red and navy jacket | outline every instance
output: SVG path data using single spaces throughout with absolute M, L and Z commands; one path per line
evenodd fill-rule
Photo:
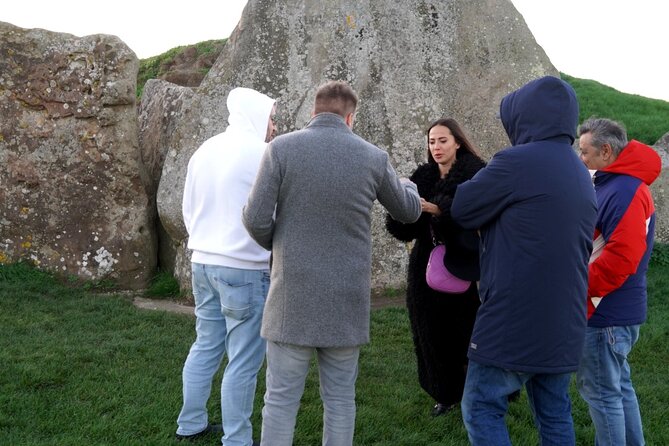
M 589 267 L 588 300 L 588 327 L 624 326 L 641 324 L 646 320 L 647 304 L 646 273 L 653 245 L 655 224 L 655 209 L 649 186 L 661 173 L 661 158 L 652 148 L 632 139 L 612 164 L 594 174 L 594 182 L 598 206 L 598 213 L 594 237 L 594 249 Z

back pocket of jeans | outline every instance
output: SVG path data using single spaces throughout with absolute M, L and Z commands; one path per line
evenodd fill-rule
M 251 307 L 253 287 L 253 283 L 248 283 L 240 285 L 232 285 L 224 283 L 221 290 L 222 294 L 222 309 L 224 316 L 241 321 L 247 319 L 250 315 L 251 311 Z
M 630 352 L 632 348 L 632 341 L 627 330 L 621 329 L 617 329 L 614 327 L 609 327 L 609 335 L 613 342 L 611 342 L 611 348 L 616 354 L 626 358 Z

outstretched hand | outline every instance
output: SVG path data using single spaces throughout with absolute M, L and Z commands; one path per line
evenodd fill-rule
M 427 212 L 436 216 L 439 216 L 441 213 L 441 211 L 437 205 L 433 203 L 427 201 L 423 198 L 420 199 L 421 204 L 421 208 L 423 212 Z

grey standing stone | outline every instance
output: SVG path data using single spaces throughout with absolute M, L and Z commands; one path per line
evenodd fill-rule
M 652 146 L 660 156 L 662 160 L 662 171 L 659 177 L 651 186 L 651 190 L 655 204 L 656 210 L 656 241 L 665 243 L 669 243 L 669 203 L 667 200 L 667 194 L 669 191 L 669 174 L 667 170 L 669 166 L 669 131 Z
M 194 94 L 194 90 L 186 87 L 181 87 L 165 81 L 152 79 L 145 84 L 139 108 L 139 140 L 143 162 L 150 174 L 151 181 L 149 191 L 153 215 L 157 216 L 156 197 L 166 157 L 175 155 L 177 151 L 174 141 L 180 141 L 182 137 L 179 132 L 177 124 L 188 110 Z M 160 219 L 156 218 L 155 226 L 158 236 L 158 263 L 162 270 L 173 272 L 177 264 L 175 260 L 180 245 L 179 241 L 183 230 L 182 226 L 170 227 L 171 231 L 175 236 L 171 235 L 163 225 Z M 164 201 L 169 201 L 171 197 L 178 201 L 179 197 L 174 193 L 174 197 L 167 196 Z M 165 219 L 166 223 L 175 219 Z
M 368 1 L 340 0 L 306 2 L 293 0 L 277 2 L 249 0 L 240 21 L 208 75 L 197 90 L 188 111 L 174 127 L 182 132 L 173 142 L 174 151 L 166 157 L 158 193 L 158 209 L 161 220 L 177 245 L 186 239 L 181 220 L 180 202 L 187 162 L 193 152 L 204 139 L 223 130 L 227 126 L 226 93 L 234 86 L 251 87 L 279 100 L 278 121 L 280 133 L 303 127 L 310 117 L 316 87 L 327 79 L 347 80 L 359 94 L 360 102 L 354 130 L 363 137 L 389 152 L 393 163 L 400 174 L 407 176 L 427 157 L 425 131 L 430 122 L 444 116 L 452 116 L 462 124 L 486 159 L 509 143 L 496 116 L 501 97 L 532 79 L 546 75 L 558 75 L 542 48 L 537 44 L 521 16 L 509 0 L 473 1 L 382 0 Z M 406 278 L 407 247 L 391 239 L 384 230 L 382 210 L 378 206 L 373 209 L 373 288 L 402 287 Z M 181 285 L 189 286 L 187 278 L 182 276 Z M 323 156 L 327 157 L 327 148 L 323 148 Z M 187 258 L 185 251 L 179 258 Z

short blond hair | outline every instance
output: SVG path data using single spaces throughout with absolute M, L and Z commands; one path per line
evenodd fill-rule
M 344 117 L 356 110 L 358 101 L 358 97 L 352 88 L 345 81 L 329 81 L 319 87 L 316 93 L 314 112 L 316 114 L 327 112 L 334 113 Z

